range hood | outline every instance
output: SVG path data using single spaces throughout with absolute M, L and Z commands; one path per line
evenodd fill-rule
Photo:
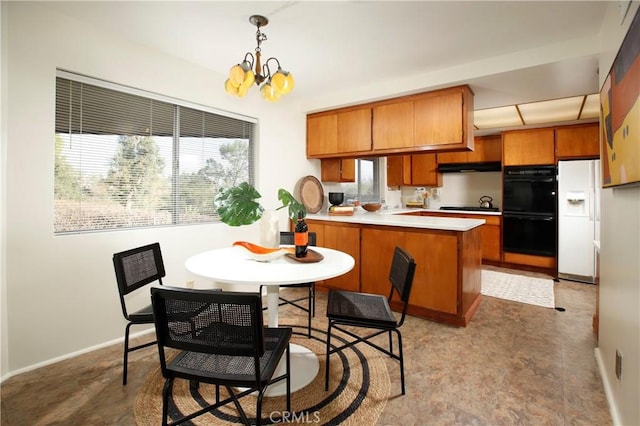
M 500 162 L 483 162 L 479 163 L 463 163 L 441 164 L 438 165 L 438 172 L 444 173 L 465 172 L 498 172 L 502 170 Z

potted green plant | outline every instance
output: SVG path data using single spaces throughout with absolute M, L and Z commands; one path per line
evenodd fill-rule
M 265 210 L 256 200 L 262 196 L 253 186 L 246 182 L 243 182 L 236 186 L 219 192 L 214 199 L 214 205 L 219 216 L 222 222 L 231 226 L 249 225 L 257 221 L 262 217 Z M 289 219 L 296 221 L 299 213 L 301 210 L 306 217 L 306 210 L 303 204 L 296 200 L 294 196 L 287 190 L 280 188 L 278 191 L 278 200 L 283 204 L 275 210 L 279 210 L 287 206 Z

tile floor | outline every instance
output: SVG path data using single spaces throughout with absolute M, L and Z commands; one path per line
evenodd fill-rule
M 456 328 L 410 316 L 402 329 L 405 348 L 407 395 L 399 396 L 399 372 L 397 362 L 388 360 L 392 394 L 378 423 L 384 425 L 605 425 L 612 423 L 594 356 L 595 341 L 591 324 L 595 300 L 595 286 L 562 281 L 555 286 L 556 305 L 566 308 L 565 312 L 486 297 L 467 328 Z M 10 378 L 1 385 L 1 425 L 6 426 L 43 425 L 135 425 L 132 408 L 136 392 L 148 373 L 157 367 L 157 354 L 154 347 L 133 353 L 130 358 L 129 382 L 126 387 L 121 384 L 121 345 L 113 346 Z M 323 323 L 326 294 L 319 291 L 314 327 Z M 281 307 L 281 323 L 286 324 L 287 317 L 300 312 Z

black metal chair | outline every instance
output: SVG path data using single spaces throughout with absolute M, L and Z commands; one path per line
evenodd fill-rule
M 328 326 L 326 347 L 325 391 L 329 388 L 329 369 L 330 355 L 352 346 L 360 342 L 365 343 L 399 361 L 400 367 L 402 395 L 405 395 L 404 364 L 401 333 L 399 329 L 403 324 L 405 317 L 414 277 L 416 265 L 412 256 L 399 247 L 395 247 L 393 258 L 388 279 L 391 283 L 391 290 L 388 297 L 380 295 L 347 291 L 329 290 L 327 309 Z M 331 348 L 332 329 L 338 330 L 355 339 L 335 348 Z M 403 306 L 400 321 L 397 320 L 389 305 L 394 292 L 398 293 Z M 373 343 L 369 339 L 388 332 L 389 342 L 389 350 Z M 393 350 L 392 332 L 396 334 L 400 353 L 395 354 Z M 364 336 L 357 334 L 357 328 L 371 329 L 378 330 Z
M 128 353 L 154 345 L 156 341 L 152 341 L 129 348 L 129 339 L 130 329 L 132 325 L 154 324 L 152 309 L 150 304 L 132 313 L 128 312 L 125 296 L 151 283 L 162 285 L 162 278 L 166 275 L 159 243 L 154 243 L 118 253 L 113 255 L 113 261 L 123 315 L 128 322 L 125 329 L 123 367 L 123 385 L 127 384 Z
M 279 306 L 290 304 L 308 313 L 308 337 L 311 338 L 311 317 L 315 315 L 315 282 L 309 282 L 307 283 L 301 283 L 280 285 L 281 288 L 308 288 L 308 294 L 294 299 L 286 298 L 279 294 Z M 280 232 L 280 244 L 285 245 L 294 245 L 294 232 Z M 317 241 L 316 234 L 315 232 L 309 232 L 308 237 L 309 246 L 315 246 Z M 307 306 L 298 303 L 307 300 Z M 264 286 L 260 286 L 260 291 L 261 295 Z
M 175 378 L 189 380 L 192 388 L 200 382 L 216 385 L 216 402 L 170 424 L 179 424 L 211 411 L 223 405 L 233 402 L 245 424 L 251 424 L 238 400 L 257 391 L 256 419 L 250 419 L 261 425 L 261 406 L 265 391 L 269 385 L 282 380 L 286 380 L 286 412 L 290 412 L 290 366 L 289 343 L 292 333 L 292 328 L 264 328 L 261 298 L 260 293 L 249 293 L 185 289 L 164 286 L 151 288 L 151 293 L 161 368 L 165 381 L 163 392 L 162 424 L 166 426 L 173 386 Z M 277 365 L 284 354 L 286 358 L 286 373 L 273 378 Z M 219 390 L 220 385 L 225 387 L 230 396 L 222 400 Z M 181 350 L 176 356 L 174 350 L 168 348 Z

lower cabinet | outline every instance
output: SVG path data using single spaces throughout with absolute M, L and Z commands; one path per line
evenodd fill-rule
M 391 285 L 388 279 L 394 248 L 398 245 L 410 252 L 416 262 L 416 270 L 408 310 L 409 314 L 456 326 L 466 326 L 480 304 L 481 266 L 480 227 L 465 232 L 441 230 L 408 228 L 332 222 L 312 219 L 306 219 L 310 232 L 316 232 L 318 245 L 336 249 L 349 253 L 355 260 L 355 268 L 346 275 L 318 283 L 319 288 L 331 288 L 379 294 L 389 296 Z M 400 307 L 399 302 L 392 300 L 392 307 L 395 311 Z
M 417 266 L 409 305 L 417 306 L 448 314 L 457 315 L 457 307 L 458 272 L 456 267 L 458 258 L 458 239 L 456 234 L 444 234 L 413 232 L 390 231 L 385 230 L 364 228 L 362 232 L 361 285 L 362 291 L 388 296 L 390 289 L 388 278 L 394 247 L 399 246 L 405 249 L 414 256 Z
M 487 222 L 480 228 L 481 239 L 482 257 L 483 262 L 489 262 L 498 263 L 502 261 L 501 250 L 501 216 L 495 215 L 481 215 L 475 214 L 453 213 L 427 212 L 422 211 L 419 215 L 426 216 L 462 218 L 483 219 Z
M 325 287 L 353 291 L 360 291 L 360 230 L 357 225 L 347 224 L 333 224 L 325 222 L 321 223 L 311 220 L 307 220 L 309 232 L 316 232 L 317 245 L 338 250 L 347 253 L 353 257 L 355 261 L 355 266 L 350 272 L 341 276 L 327 280 L 317 284 Z

